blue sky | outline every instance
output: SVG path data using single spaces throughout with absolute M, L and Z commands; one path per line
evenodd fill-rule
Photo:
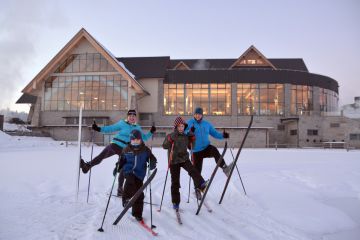
M 251 45 L 255 45 L 267 58 L 303 58 L 310 71 L 334 78 L 340 84 L 340 105 L 353 102 L 354 96 L 360 96 L 360 66 L 359 62 L 360 50 L 360 1 L 353 0 L 315 1 L 300 1 L 284 0 L 222 1 L 200 0 L 166 1 L 162 0 L 144 1 L 92 1 L 0 0 L 0 85 L 0 109 L 8 107 L 18 110 L 26 110 L 27 106 L 13 104 L 21 95 L 21 91 L 64 45 L 83 27 L 115 55 L 119 57 L 140 56 L 171 56 L 171 58 L 237 58 Z

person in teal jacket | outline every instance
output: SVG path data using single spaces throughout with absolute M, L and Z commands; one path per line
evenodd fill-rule
M 188 127 L 187 131 L 192 131 L 195 135 L 195 142 L 193 146 L 193 163 L 195 167 L 199 172 L 201 174 L 203 162 L 203 158 L 214 158 L 216 163 L 220 160 L 220 154 L 217 148 L 210 144 L 209 135 L 217 139 L 225 139 L 229 138 L 229 133 L 225 132 L 221 133 L 215 130 L 215 129 L 211 123 L 203 119 L 203 109 L 199 107 L 195 109 L 194 118 L 187 121 Z M 220 165 L 225 175 L 228 176 L 231 170 L 231 166 L 226 165 L 225 160 L 223 160 Z M 195 191 L 196 195 L 198 199 L 201 199 L 201 194 L 199 191 Z
M 139 130 L 142 134 L 142 138 L 144 142 L 151 138 L 152 134 L 156 131 L 156 127 L 152 126 L 149 133 L 145 134 L 143 133 L 141 128 L 136 122 L 137 119 L 135 110 L 132 109 L 128 111 L 126 120 L 123 119 L 112 125 L 100 127 L 99 128 L 95 122 L 92 126 L 92 129 L 99 132 L 104 133 L 109 133 L 118 132 L 107 147 L 105 147 L 103 151 L 90 162 L 86 162 L 81 158 L 80 165 L 83 173 L 87 173 L 90 169 L 96 165 L 100 164 L 104 159 L 112 156 L 116 154 L 120 156 L 124 147 L 128 145 L 130 141 L 130 133 L 134 130 Z M 122 195 L 123 189 L 124 176 L 123 171 L 120 171 L 118 182 L 118 196 Z

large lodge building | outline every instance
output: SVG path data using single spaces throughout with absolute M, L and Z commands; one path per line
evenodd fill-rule
M 155 145 L 161 144 L 165 134 L 172 130 L 173 122 L 176 116 L 180 115 L 187 119 L 191 118 L 196 107 L 203 107 L 205 118 L 221 131 L 225 128 L 230 134 L 229 146 L 239 146 L 250 118 L 254 114 L 254 122 L 245 146 L 250 147 L 307 147 L 320 146 L 327 142 L 336 142 L 359 147 L 360 141 L 359 121 L 341 116 L 331 116 L 338 108 L 338 84 L 336 80 L 326 76 L 309 72 L 302 58 L 267 58 L 252 45 L 237 59 L 172 59 L 168 56 L 160 57 L 115 57 L 99 42 L 88 33 L 85 29 L 81 29 L 35 77 L 23 90 L 23 94 L 17 103 L 31 103 L 29 115 L 32 131 L 48 134 L 58 140 L 76 140 L 80 106 L 83 106 L 83 124 L 90 125 L 94 120 L 100 125 L 108 125 L 126 117 L 127 108 L 137 108 L 139 122 L 146 131 L 153 122 L 158 128 L 154 141 Z M 107 135 L 96 134 L 97 143 L 107 144 L 112 137 Z M 90 141 L 90 131 L 84 126 L 82 141 Z M 220 142 L 213 140 L 219 146 L 223 146 Z

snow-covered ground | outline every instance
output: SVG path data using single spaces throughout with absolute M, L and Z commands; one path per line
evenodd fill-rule
M 247 193 L 245 197 L 237 171 L 233 176 L 222 204 L 218 204 L 226 178 L 220 170 L 216 176 L 208 194 L 207 202 L 214 210 L 210 214 L 204 207 L 199 215 L 195 215 L 197 204 L 193 195 L 187 204 L 188 175 L 182 170 L 181 183 L 182 202 L 180 206 L 182 210 L 183 226 L 178 225 L 171 205 L 169 176 L 162 211 L 158 212 L 153 207 L 153 220 L 159 234 L 158 239 L 247 239 L 251 240 L 262 239 L 286 240 L 297 239 L 342 239 L 360 239 L 360 151 L 300 149 L 285 149 L 281 150 L 265 149 L 243 149 L 238 165 Z M 32 239 L 36 240 L 63 239 L 154 239 L 151 235 L 138 226 L 129 214 L 116 226 L 111 225 L 122 209 L 120 199 L 112 197 L 105 221 L 103 234 L 97 231 L 101 224 L 110 188 L 113 181 L 112 171 L 117 158 L 113 157 L 105 160 L 92 171 L 90 200 L 86 203 L 88 175 L 81 174 L 80 191 L 78 203 L 75 197 L 78 149 L 47 138 L 11 137 L 0 132 L 0 239 Z M 165 150 L 157 148 L 153 150 L 158 160 L 158 172 L 152 184 L 153 203 L 160 203 L 167 165 Z M 215 165 L 213 159 L 205 159 L 203 175 L 208 179 Z M 145 204 L 144 219 L 150 224 L 150 206 Z M 90 157 L 91 147 L 84 147 L 82 149 L 83 156 L 87 161 Z M 232 158 L 229 149 L 225 159 L 228 164 Z M 94 154 L 98 154 L 104 147 L 94 147 Z M 145 198 L 148 202 L 149 190 Z

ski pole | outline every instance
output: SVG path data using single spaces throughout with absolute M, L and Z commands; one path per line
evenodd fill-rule
M 153 224 L 152 209 L 152 193 L 151 182 L 149 183 L 150 193 L 150 209 L 151 223 L 151 229 L 156 228 L 155 224 L 154 226 Z M 150 167 L 149 168 L 150 170 Z
M 93 159 L 93 155 L 94 139 L 95 132 L 93 129 L 91 132 L 91 140 L 92 144 L 91 151 L 91 156 L 90 167 L 89 176 L 88 185 L 87 200 L 87 204 L 89 201 L 89 194 L 90 190 L 91 178 L 91 163 Z M 94 122 L 95 124 L 95 121 Z
M 238 150 L 237 154 L 234 161 L 234 164 L 236 164 L 236 162 L 238 159 L 244 144 L 249 132 L 253 122 L 253 115 L 251 115 L 250 121 L 246 131 L 239 149 Z M 231 179 L 234 168 L 233 166 L 230 171 L 229 177 L 227 178 L 222 194 L 220 199 L 219 204 L 221 204 L 226 191 L 230 180 Z
M 242 179 L 239 171 L 237 165 L 235 165 L 236 169 L 242 185 L 245 195 L 247 195 L 246 192 Z M 230 150 L 233 160 L 235 160 L 233 153 L 230 147 Z
M 191 181 L 191 177 L 189 174 L 189 183 L 188 192 L 188 196 L 187 203 L 189 203 L 190 195 Z M 191 161 L 194 166 L 193 153 L 193 146 L 191 142 L 190 146 L 191 160 Z
M 150 147 L 151 152 L 152 152 L 152 148 L 154 136 L 153 133 L 151 139 L 152 137 L 152 139 Z M 147 179 L 148 180 L 150 173 L 150 168 L 148 168 Z M 147 188 L 146 186 L 145 193 L 144 197 L 146 197 L 147 192 Z M 153 121 L 152 126 L 155 126 L 155 122 L 154 123 Z
M 171 149 L 171 150 L 168 156 L 168 166 L 165 179 L 162 195 L 160 206 L 160 209 L 159 207 L 158 212 L 161 212 L 161 209 L 163 201 L 165 189 L 167 180 L 168 174 L 170 167 L 173 150 L 174 144 L 173 142 Z
M 101 227 L 97 230 L 100 232 L 104 232 L 103 227 L 104 222 L 108 208 L 114 186 L 118 170 L 119 170 L 120 162 L 120 158 L 121 160 L 120 156 L 118 162 L 117 167 L 116 174 L 115 174 L 111 189 L 107 203 L 105 211 L 102 222 Z

